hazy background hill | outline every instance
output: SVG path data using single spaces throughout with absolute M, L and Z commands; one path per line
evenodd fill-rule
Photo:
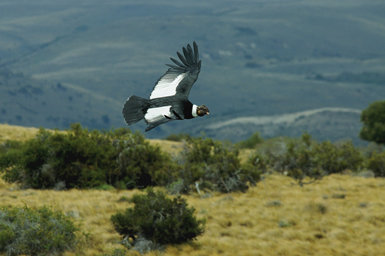
M 370 102 L 383 99 L 385 91 L 385 2 L 372 0 L 327 1 L 315 0 L 302 1 L 264 0 L 224 1 L 139 1 L 113 0 L 108 2 L 99 0 L 68 1 L 50 0 L 20 1 L 2 0 L 0 4 L 0 122 L 21 125 L 54 128 L 68 128 L 69 123 L 78 122 L 90 128 L 109 128 L 126 126 L 120 113 L 123 103 L 129 95 L 149 96 L 155 81 L 168 69 L 163 64 L 184 45 L 195 40 L 199 45 L 203 62 L 199 79 L 191 93 L 191 100 L 198 104 L 205 103 L 212 112 L 208 118 L 166 124 L 148 133 L 147 137 L 161 137 L 180 132 L 196 135 L 203 132 L 215 138 L 238 140 L 246 138 L 256 131 L 267 137 L 282 135 L 296 136 L 306 130 L 316 138 L 336 140 L 349 138 L 358 143 L 358 132 L 361 126 L 359 119 L 360 113 Z M 132 129 L 144 129 L 143 121 Z

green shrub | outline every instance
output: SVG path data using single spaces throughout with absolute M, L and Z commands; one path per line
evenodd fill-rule
M 385 144 L 385 101 L 377 101 L 370 104 L 366 109 L 362 111 L 361 116 L 361 120 L 363 123 L 363 125 L 359 135 L 362 139 L 375 142 L 379 144 Z
M 314 150 L 314 156 L 319 167 L 327 174 L 340 173 L 347 169 L 351 170 L 356 171 L 360 169 L 363 163 L 363 158 L 359 150 L 355 148 L 351 142 L 345 142 L 341 143 L 333 144 L 327 141 L 315 145 Z
M 246 163 L 246 168 L 250 169 L 254 169 L 258 171 L 259 173 L 266 172 L 268 168 L 268 163 L 267 163 L 265 158 L 262 154 L 255 152 L 255 153 L 251 155 L 248 159 Z
M 378 177 L 385 177 L 385 152 L 379 152 L 381 153 L 375 152 L 374 151 L 368 160 L 367 167 L 367 168 L 373 171 L 375 176 Z
M 141 134 L 137 133 L 131 135 L 128 139 L 122 140 L 118 143 L 117 148 L 119 153 L 117 157 L 117 167 L 115 168 L 112 181 L 115 186 L 120 187 L 123 185 L 118 186 L 117 183 L 123 183 L 125 188 L 132 188 L 136 187 L 141 188 L 149 186 L 159 185 L 162 186 L 168 184 L 170 180 L 174 179 L 176 175 L 178 167 L 176 163 L 172 161 L 169 155 L 161 151 L 159 147 L 150 145 Z
M 54 188 L 56 184 L 61 183 L 67 188 L 80 187 L 94 187 L 105 183 L 105 170 L 109 168 L 115 154 L 110 138 L 98 132 L 89 132 L 85 129 L 82 129 L 80 125 L 75 123 L 67 133 L 53 132 L 49 132 L 43 129 L 39 131 L 36 137 L 25 142 L 16 154 L 18 158 L 8 162 L 8 169 L 6 170 L 5 179 L 9 181 L 22 183 L 25 187 L 40 188 Z
M 315 152 L 314 150 L 315 142 L 311 140 L 311 136 L 306 133 L 302 135 L 301 140 L 293 141 L 289 141 L 287 144 L 287 150 L 283 157 L 283 162 L 282 167 L 283 167 L 282 171 L 287 171 L 288 175 L 292 177 L 297 180 L 300 185 L 303 185 L 303 181 L 307 176 L 313 179 L 317 179 L 323 176 L 321 169 L 320 169 L 315 157 Z
M 9 140 L 3 141 L 5 142 L 0 143 L 0 155 L 1 155 L 8 152 L 9 150 L 14 149 L 20 148 L 22 144 L 20 141 Z
M 73 249 L 76 244 L 76 238 L 75 233 L 77 229 L 70 219 L 60 212 L 51 210 L 45 207 L 36 209 L 28 208 L 6 208 L 0 208 L 0 252 L 10 255 L 19 255 L 23 254 L 30 255 L 56 255 L 66 250 Z
M 256 145 L 257 145 L 263 142 L 263 140 L 259 133 L 260 132 L 256 132 L 247 139 L 238 143 L 237 146 L 240 148 L 245 148 L 252 149 L 256 147 Z
M 22 144 L 21 142 L 7 141 L 0 145 L 0 171 L 8 170 L 7 171 L 7 175 L 9 179 L 14 181 L 22 178 L 20 176 L 21 172 L 18 167 L 19 167 L 19 163 L 21 158 L 22 158 L 22 149 L 21 151 Z
M 184 193 L 189 191 L 198 184 L 202 189 L 206 188 L 223 192 L 242 191 L 246 191 L 248 187 L 248 184 L 255 184 L 259 179 L 259 175 L 255 168 L 246 168 L 252 166 L 241 166 L 238 156 L 238 151 L 231 145 L 215 141 L 209 138 L 197 138 L 193 139 L 189 139 L 186 144 L 185 149 L 182 153 L 182 159 L 181 159 L 183 167 L 179 177 L 183 180 L 184 186 Z
M 101 256 L 126 256 L 127 254 L 126 255 L 126 250 L 124 249 L 115 249 L 110 253 L 105 253 Z
M 181 133 L 177 134 L 173 134 L 169 135 L 164 139 L 171 141 L 176 141 L 178 142 L 189 139 L 191 138 L 189 134 Z
M 120 234 L 131 238 L 134 242 L 141 236 L 157 244 L 177 244 L 186 242 L 191 240 L 203 233 L 204 228 L 204 224 L 203 220 L 199 220 L 194 217 L 194 209 L 188 207 L 186 201 L 180 197 L 171 199 L 167 198 L 165 194 L 161 192 L 155 192 L 149 189 L 145 195 L 134 195 L 131 201 L 135 204 L 134 208 L 129 208 L 124 212 L 120 212 L 112 216 L 111 220 L 115 228 Z
M 264 161 L 267 165 L 274 169 L 287 174 L 289 176 L 297 180 L 300 185 L 303 185 L 303 180 L 307 177 L 313 179 L 319 179 L 326 175 L 334 173 L 340 173 L 347 169 L 354 171 L 358 171 L 363 165 L 363 157 L 360 151 L 350 142 L 336 143 L 334 144 L 328 141 L 320 143 L 312 140 L 310 135 L 305 132 L 300 139 L 290 140 L 286 142 L 281 153 L 276 153 L 265 154 Z
M 176 164 L 172 162 L 170 156 L 161 151 L 159 147 L 151 146 L 140 133 L 132 133 L 128 130 L 122 129 L 106 133 L 84 129 L 78 124 L 73 124 L 68 132 L 51 132 L 41 129 L 36 137 L 25 142 L 21 146 L 0 155 L 0 167 L 5 173 L 5 180 L 20 183 L 25 187 L 40 188 L 90 188 L 112 185 L 118 188 L 124 188 L 145 187 L 151 185 L 163 185 L 169 182 L 177 168 Z

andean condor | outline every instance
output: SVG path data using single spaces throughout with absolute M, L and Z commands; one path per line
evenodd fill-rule
M 149 131 L 159 125 L 172 120 L 178 120 L 189 119 L 209 114 L 209 109 L 204 105 L 198 106 L 191 103 L 188 99 L 189 93 L 200 72 L 201 62 L 196 42 L 193 42 L 193 49 L 188 43 L 187 47 L 183 47 L 183 55 L 179 52 L 177 52 L 180 61 L 170 57 L 171 61 L 175 64 L 165 64 L 170 67 L 167 71 L 156 83 L 151 94 L 149 99 L 145 99 L 134 95 L 128 98 L 124 105 L 123 111 L 123 115 L 128 125 L 134 124 L 144 118 L 148 125 L 145 131 Z

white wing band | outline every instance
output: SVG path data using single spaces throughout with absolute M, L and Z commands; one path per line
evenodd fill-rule
M 167 74 L 159 80 L 159 81 L 155 87 L 151 94 L 150 99 L 172 96 L 176 95 L 176 91 L 177 87 L 186 75 L 186 73 L 182 73 L 176 77 L 172 77 L 172 75 Z
M 193 117 L 197 117 L 198 116 L 197 111 L 197 105 L 194 104 L 192 108 L 192 115 Z
M 148 123 L 151 123 L 156 122 L 160 120 L 165 119 L 165 116 L 170 116 L 171 114 L 170 112 L 171 106 L 162 106 L 164 107 L 160 107 L 152 108 L 148 109 L 146 115 L 145 113 L 145 118 Z

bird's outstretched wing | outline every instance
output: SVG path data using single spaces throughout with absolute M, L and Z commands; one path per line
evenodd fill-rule
M 167 97 L 172 96 L 183 96 L 188 97 L 190 91 L 194 83 L 197 79 L 200 71 L 201 64 L 201 60 L 199 60 L 199 56 L 198 47 L 195 41 L 192 48 L 189 43 L 187 47 L 183 47 L 183 54 L 177 52 L 178 58 L 179 56 L 179 61 L 171 57 L 170 59 L 175 64 L 165 64 L 170 67 L 167 71 L 156 83 L 150 96 L 150 99 Z

